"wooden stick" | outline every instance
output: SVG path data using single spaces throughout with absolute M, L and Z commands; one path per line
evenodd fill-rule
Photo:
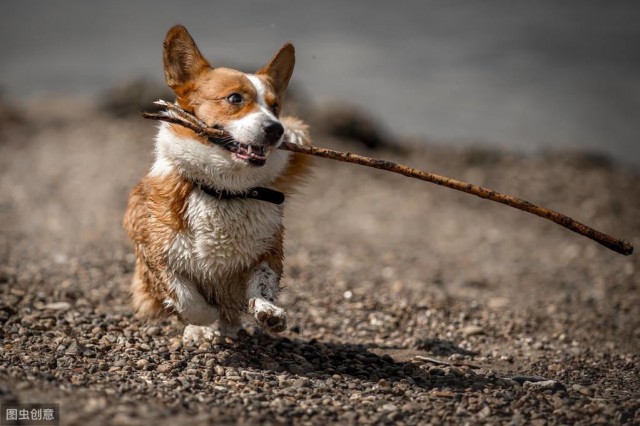
M 520 198 L 500 193 L 493 190 L 431 173 L 392 162 L 340 151 L 317 147 L 296 145 L 285 141 L 280 145 L 280 149 L 344 162 L 353 163 L 400 174 L 450 188 L 513 207 L 552 221 L 572 231 L 591 239 L 608 248 L 623 255 L 631 255 L 634 249 L 630 243 L 603 233 L 560 213 L 534 204 Z M 190 129 L 202 136 L 207 136 L 212 143 L 224 143 L 224 139 L 230 137 L 225 131 L 219 128 L 209 126 L 193 115 L 174 104 L 157 100 L 156 104 L 167 109 L 159 113 L 143 113 L 143 118 L 158 120 L 181 125 Z

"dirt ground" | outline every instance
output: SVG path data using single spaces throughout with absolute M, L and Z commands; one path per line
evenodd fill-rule
M 181 326 L 175 319 L 146 324 L 134 319 L 128 303 L 133 260 L 131 248 L 120 225 L 128 191 L 150 165 L 154 125 L 136 117 L 115 118 L 93 105 L 70 99 L 48 99 L 21 111 L 0 107 L 0 293 L 0 402 L 60 402 L 62 424 L 276 424 L 376 423 L 381 424 L 640 424 L 640 263 L 637 253 L 626 258 L 542 219 L 451 190 L 354 165 L 317 160 L 314 178 L 287 204 L 286 273 L 281 301 L 289 313 L 289 329 L 280 336 L 268 336 L 250 326 L 237 341 L 219 338 L 195 348 L 181 345 Z M 391 138 L 404 148 L 368 150 L 327 133 L 318 121 L 313 133 L 316 145 L 362 152 L 486 186 L 545 205 L 636 244 L 640 241 L 640 174 L 584 152 L 551 152 L 528 156 L 496 150 L 452 147 Z

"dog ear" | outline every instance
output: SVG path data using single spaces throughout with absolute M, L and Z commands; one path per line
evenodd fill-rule
M 165 79 L 169 87 L 179 94 L 188 88 L 187 84 L 210 66 L 197 47 L 193 39 L 185 27 L 181 25 L 176 25 L 169 30 L 165 38 L 163 45 L 163 58 Z
M 294 68 L 295 62 L 295 50 L 292 44 L 286 43 L 276 54 L 270 61 L 270 62 L 259 70 L 256 74 L 261 74 L 268 77 L 274 89 L 279 96 L 282 96 L 286 90 Z

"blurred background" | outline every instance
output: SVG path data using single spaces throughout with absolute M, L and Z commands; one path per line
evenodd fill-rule
M 170 352 L 177 362 L 170 381 L 157 369 L 181 328 L 167 321 L 143 338 L 146 326 L 132 317 L 129 289 L 135 258 L 121 224 L 129 192 L 151 164 L 157 123 L 139 118 L 155 99 L 172 99 L 163 81 L 162 43 L 168 28 L 179 22 L 187 27 L 211 64 L 256 71 L 288 40 L 297 46 L 297 65 L 284 107 L 309 122 L 315 145 L 386 159 L 491 188 L 555 210 L 638 246 L 640 231 L 640 2 L 624 1 L 322 1 L 46 1 L 3 1 L 0 21 L 0 339 L 0 400 L 59 401 L 69 424 L 153 424 L 156 416 L 174 415 L 204 412 L 197 422 L 163 421 L 170 424 L 201 424 L 214 410 L 251 425 L 272 411 L 247 408 L 249 384 L 196 378 L 207 369 L 200 352 Z M 284 334 L 298 349 L 267 349 L 282 366 L 296 366 L 307 350 L 331 359 L 340 365 L 354 357 L 350 345 L 364 345 L 398 359 L 411 359 L 415 354 L 450 357 L 473 353 L 485 372 L 455 378 L 466 395 L 461 399 L 429 395 L 403 379 L 401 397 L 415 404 L 416 417 L 455 412 L 456 421 L 417 417 L 421 423 L 534 423 L 542 419 L 569 424 L 588 418 L 599 424 L 631 423 L 637 417 L 640 357 L 640 256 L 622 256 L 546 220 L 449 189 L 365 167 L 318 159 L 312 178 L 286 204 L 285 274 L 280 302 L 287 307 L 291 329 Z M 366 381 L 390 397 L 392 388 L 379 386 L 379 372 L 326 387 L 323 380 L 336 376 L 324 364 L 310 376 L 314 389 L 288 406 L 315 416 L 309 422 L 338 422 L 326 414 L 356 406 L 376 411 L 352 398 Z M 517 387 L 482 387 L 499 377 L 493 371 L 546 377 L 566 383 L 570 398 Z M 266 350 L 259 340 L 243 364 L 261 372 L 276 394 L 291 397 L 278 368 L 251 361 Z M 320 407 L 316 389 L 327 389 L 342 402 Z M 141 421 L 125 422 L 119 414 L 125 403 Z M 152 360 L 147 369 L 138 369 L 137 357 Z M 470 414 L 490 408 L 491 417 L 465 414 L 464 405 Z M 428 399 L 442 405 L 440 410 L 421 403 Z M 130 350 L 145 341 L 151 350 Z
M 629 166 L 640 167 L 640 4 L 636 2 L 562 1 L 511 2 L 497 1 L 406 1 L 399 3 L 384 1 L 269 1 L 172 1 L 132 2 L 123 0 L 106 2 L 22 0 L 6 3 L 0 16 L 0 88 L 5 99 L 22 100 L 28 97 L 72 95 L 91 99 L 136 78 L 162 83 L 161 50 L 163 37 L 170 26 L 180 22 L 187 27 L 213 65 L 239 66 L 249 71 L 265 62 L 284 41 L 292 41 L 298 50 L 294 84 L 312 103 L 343 102 L 362 108 L 394 134 L 450 144 L 499 146 L 526 152 L 550 149 L 583 150 L 608 155 Z

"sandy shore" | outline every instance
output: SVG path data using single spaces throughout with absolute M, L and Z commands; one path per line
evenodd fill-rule
M 92 106 L 60 99 L 12 116 L 5 109 L 0 126 L 0 317 L 0 401 L 5 402 L 60 402 L 64 424 L 149 424 L 154 421 L 176 424 L 239 423 L 399 423 L 628 424 L 640 422 L 640 262 L 637 255 L 623 257 L 550 223 L 518 211 L 443 188 L 356 166 L 318 160 L 314 177 L 287 206 L 286 287 L 281 299 L 289 311 L 290 329 L 280 336 L 266 336 L 250 328 L 240 341 L 217 340 L 197 348 L 181 346 L 181 326 L 174 320 L 145 325 L 131 316 L 127 286 L 133 267 L 132 251 L 120 226 L 127 192 L 150 164 L 154 126 L 136 117 L 114 118 Z M 553 153 L 527 156 L 501 151 L 428 145 L 371 151 L 322 131 L 322 123 L 316 123 L 315 144 L 365 153 L 487 186 L 550 207 L 616 236 L 640 243 L 640 190 L 638 173 L 581 153 Z

